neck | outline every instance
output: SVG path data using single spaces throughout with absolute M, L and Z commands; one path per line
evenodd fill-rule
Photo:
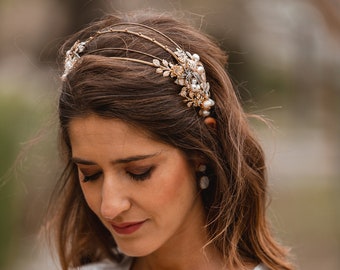
M 211 245 L 204 247 L 208 240 L 206 229 L 204 227 L 204 222 L 202 218 L 202 223 L 195 226 L 191 226 L 188 231 L 179 232 L 177 236 L 169 241 L 166 246 L 164 246 L 156 251 L 144 257 L 136 258 L 135 262 L 132 268 L 132 270 L 188 270 L 211 270 L 216 269 L 220 270 L 223 269 L 223 260 L 221 255 L 216 248 Z
M 223 262 L 219 254 L 209 248 L 193 251 L 189 254 L 186 249 L 185 252 L 181 252 L 182 250 L 177 251 L 172 254 L 165 257 L 160 254 L 155 254 L 145 257 L 137 259 L 134 264 L 132 269 L 135 270 L 192 270 L 192 269 L 199 270 L 212 270 L 214 269 L 219 270 L 223 269 Z

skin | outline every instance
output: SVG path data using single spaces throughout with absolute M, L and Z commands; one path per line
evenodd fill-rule
M 106 119 L 93 115 L 83 118 L 77 118 L 70 121 L 69 132 L 73 159 L 78 168 L 80 184 L 86 200 L 89 206 L 111 233 L 120 249 L 125 254 L 136 258 L 132 269 L 222 269 L 222 261 L 218 252 L 211 246 L 202 249 L 208 239 L 207 234 L 204 228 L 205 222 L 204 210 L 197 186 L 196 173 L 199 163 L 190 164 L 183 153 L 174 147 L 154 140 L 143 131 L 116 119 Z M 143 222 L 139 229 L 130 234 L 121 234 L 114 230 L 112 225 L 118 225 L 126 222 Z

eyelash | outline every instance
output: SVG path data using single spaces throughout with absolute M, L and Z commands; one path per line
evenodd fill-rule
M 131 180 L 139 181 L 143 181 L 149 179 L 151 175 L 152 170 L 153 172 L 154 167 L 151 167 L 149 168 L 144 172 L 140 174 L 134 174 L 130 172 L 127 172 L 127 174 L 133 179 Z
M 144 172 L 140 174 L 136 174 L 129 172 L 127 172 L 128 175 L 132 180 L 137 181 L 143 181 L 149 179 L 151 175 L 152 170 L 153 172 L 154 167 L 150 167 Z M 84 177 L 82 181 L 85 183 L 88 182 L 93 181 L 98 179 L 102 173 L 103 172 L 99 172 L 92 175 L 84 175 Z
M 93 181 L 99 178 L 99 177 L 102 173 L 103 172 L 100 172 L 96 173 L 92 175 L 84 175 L 83 181 L 84 183 L 86 182 Z

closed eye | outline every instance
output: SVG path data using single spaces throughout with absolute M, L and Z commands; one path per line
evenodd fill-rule
M 153 166 L 149 168 L 148 168 L 145 170 L 139 173 L 138 171 L 138 173 L 129 171 L 127 171 L 127 174 L 133 179 L 131 180 L 139 181 L 143 181 L 149 179 L 154 168 Z
M 93 181 L 98 179 L 102 174 L 102 172 L 100 172 L 90 175 L 84 175 L 83 180 L 81 181 L 86 182 Z

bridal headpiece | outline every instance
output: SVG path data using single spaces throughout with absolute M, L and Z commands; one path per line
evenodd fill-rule
M 156 72 L 165 77 L 170 77 L 176 80 L 174 82 L 182 87 L 179 95 L 183 97 L 188 107 L 196 107 L 200 108 L 199 114 L 204 117 L 209 116 L 211 107 L 216 103 L 210 98 L 210 87 L 209 82 L 206 81 L 206 72 L 198 54 L 192 54 L 180 48 L 174 41 L 164 34 L 153 28 L 145 25 L 134 23 L 123 23 L 114 25 L 96 32 L 95 34 L 84 41 L 76 41 L 74 44 L 66 53 L 64 64 L 64 72 L 61 77 L 64 82 L 68 75 L 76 65 L 79 59 L 84 53 L 89 42 L 90 42 L 100 35 L 111 33 L 127 33 L 144 39 L 154 43 L 169 53 L 177 62 L 173 63 L 164 59 L 161 59 L 156 56 L 143 52 L 126 48 L 116 48 L 122 50 L 131 51 L 148 56 L 152 59 L 149 61 L 127 57 L 109 57 L 118 60 L 135 62 L 148 65 L 154 67 Z M 173 51 L 166 45 L 164 45 L 155 39 L 143 34 L 143 33 L 130 30 L 127 28 L 120 28 L 123 26 L 127 27 L 132 26 L 137 26 L 151 30 L 161 35 L 175 45 L 176 49 Z

